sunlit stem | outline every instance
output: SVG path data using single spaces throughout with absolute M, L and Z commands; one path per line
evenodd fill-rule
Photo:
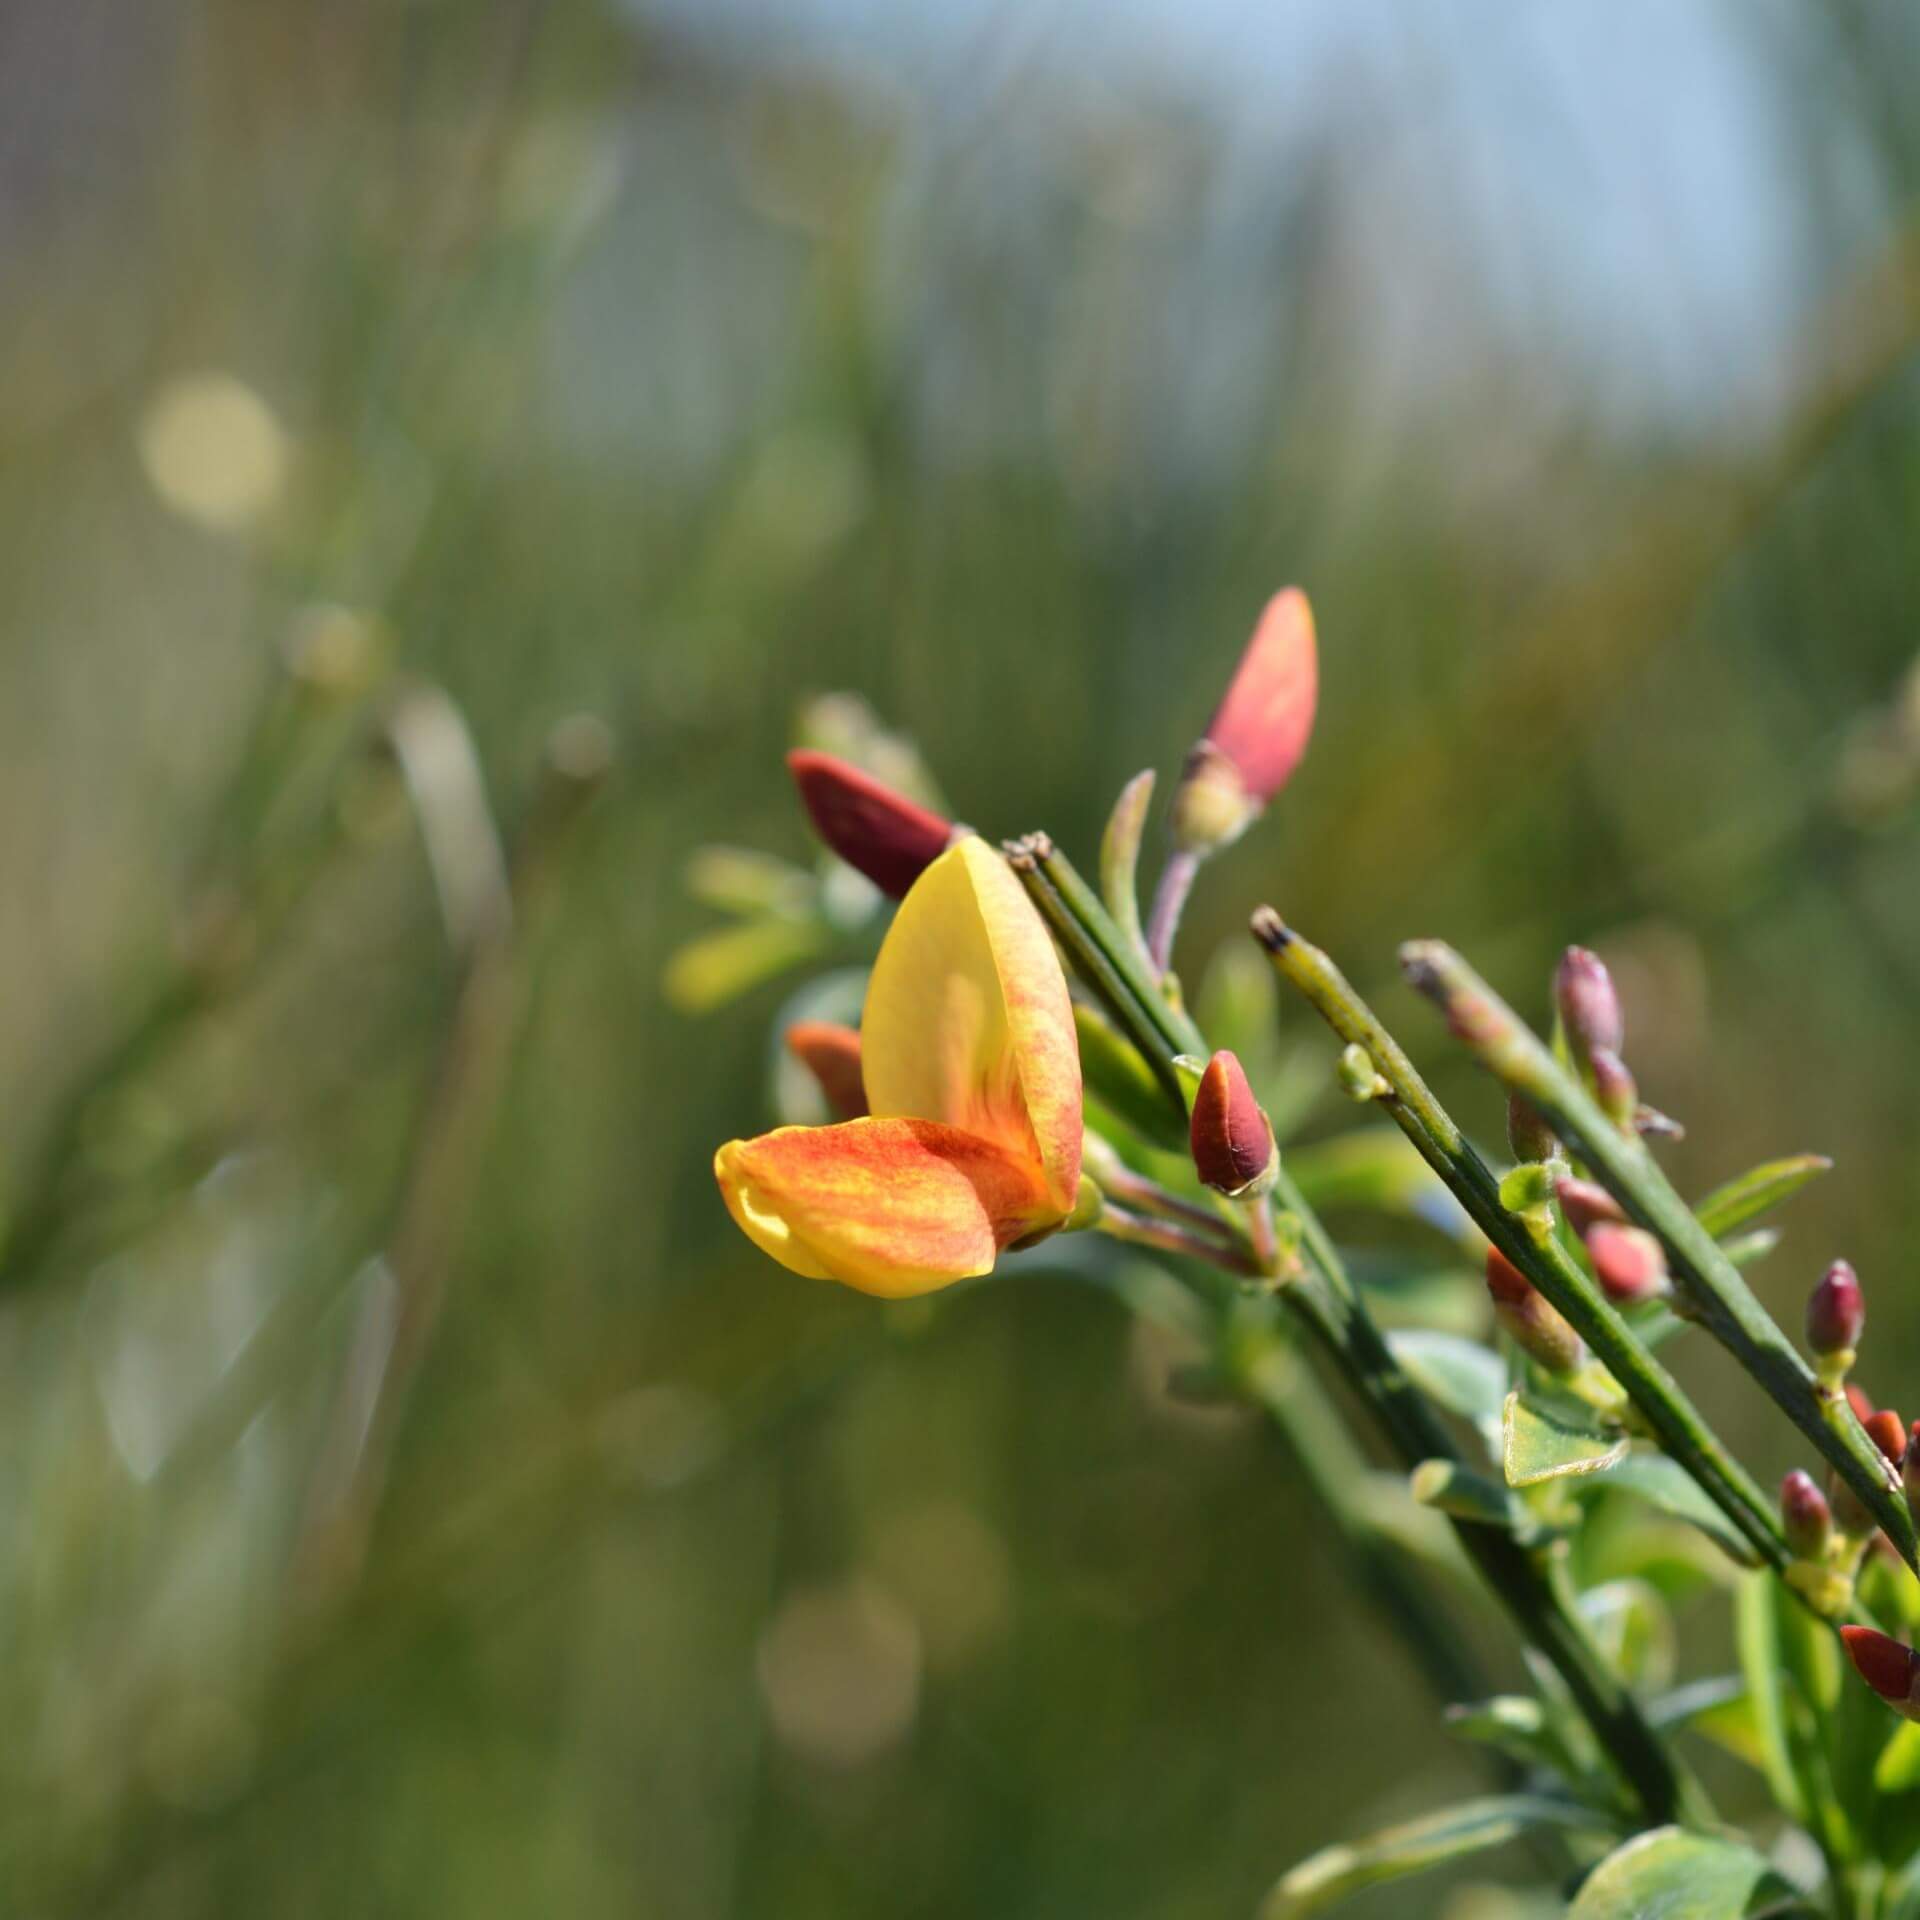
M 1170 964 L 1173 947 L 1184 908 L 1200 869 L 1202 856 L 1196 851 L 1176 849 L 1164 863 L 1150 913 L 1147 939 L 1149 952 L 1155 967 L 1163 973 Z
M 1137 1214 L 1109 1202 L 1096 1224 L 1098 1230 L 1121 1241 L 1204 1262 L 1221 1270 L 1246 1278 L 1258 1278 L 1261 1271 L 1251 1254 L 1221 1240 L 1203 1237 L 1192 1229 L 1174 1221 Z

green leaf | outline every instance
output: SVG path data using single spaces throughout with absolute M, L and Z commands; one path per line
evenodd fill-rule
M 813 904 L 816 886 L 812 873 L 776 856 L 756 850 L 722 845 L 704 845 L 693 850 L 685 866 L 685 883 L 690 896 L 711 908 L 739 917 L 770 915 L 791 919 L 805 918 Z
M 1743 1580 L 1737 1594 L 1735 1614 L 1736 1644 L 1747 1691 L 1759 1763 L 1777 1803 L 1794 1818 L 1804 1820 L 1804 1804 L 1788 1750 L 1783 1683 L 1785 1653 L 1780 1630 L 1781 1589 L 1771 1573 L 1755 1572 Z
M 1806 1154 L 1763 1163 L 1720 1186 L 1695 1205 L 1693 1209 L 1701 1224 L 1718 1240 L 1776 1206 L 1833 1166 L 1826 1156 Z
M 1534 1533 L 1530 1515 L 1523 1509 L 1506 1487 L 1469 1469 L 1452 1459 L 1436 1458 L 1420 1462 L 1408 1479 L 1409 1492 L 1417 1504 L 1481 1525 L 1492 1526 L 1526 1538 Z
M 1579 1593 L 1577 1607 L 1609 1664 L 1636 1688 L 1663 1688 L 1670 1682 L 1676 1655 L 1676 1635 L 1670 1611 L 1655 1588 L 1641 1580 L 1621 1579 Z
M 1464 1240 L 1478 1235 L 1460 1208 L 1398 1127 L 1368 1126 L 1290 1150 L 1287 1163 L 1290 1174 L 1315 1210 L 1355 1209 L 1420 1220 L 1453 1238 Z
M 1655 1448 L 1634 1447 L 1592 1483 L 1597 1490 L 1615 1490 L 1635 1497 L 1692 1526 L 1708 1536 L 1742 1567 L 1752 1567 L 1760 1564 L 1750 1544 L 1678 1463 Z
M 1168 1092 L 1136 1048 L 1100 1011 L 1081 1001 L 1073 1007 L 1083 1078 L 1087 1092 L 1125 1126 L 1152 1144 L 1187 1152 L 1188 1132 L 1173 1109 Z
M 1123 788 L 1112 811 L 1103 836 L 1100 853 L 1101 890 L 1105 906 L 1122 933 L 1144 957 L 1146 950 L 1138 906 L 1137 870 L 1140 847 L 1155 784 L 1156 774 L 1150 769 L 1135 776 Z
M 1920 1724 L 1902 1722 L 1877 1758 L 1873 1772 L 1873 1787 L 1881 1794 L 1908 1793 L 1920 1787 Z
M 1604 1471 L 1623 1458 L 1629 1446 L 1624 1438 L 1612 1436 L 1518 1390 L 1508 1393 L 1503 1410 L 1503 1468 L 1510 1487 L 1532 1486 L 1558 1478 Z
M 1303 1920 L 1354 1893 L 1505 1844 L 1527 1833 L 1549 1828 L 1606 1831 L 1605 1822 L 1591 1810 L 1539 1796 L 1496 1796 L 1472 1801 L 1383 1831 L 1363 1841 L 1325 1848 L 1289 1871 L 1274 1888 L 1260 1911 L 1260 1920 Z
M 1406 1375 L 1423 1393 L 1453 1413 L 1486 1427 L 1501 1421 L 1508 1373 L 1500 1357 L 1475 1341 L 1423 1329 L 1403 1329 L 1387 1333 L 1388 1347 Z
M 1756 1854 L 1735 1842 L 1667 1827 L 1637 1836 L 1616 1849 L 1590 1874 L 1568 1911 L 1568 1920 L 1738 1920 L 1738 1916 L 1809 1914 L 1814 1910 Z
M 670 958 L 662 978 L 663 991 L 670 1004 L 681 1013 L 702 1014 L 714 1011 L 775 975 L 816 956 L 829 941 L 825 929 L 815 922 L 765 918 L 718 929 L 686 943 Z
M 1745 1685 L 1740 1676 L 1726 1673 L 1683 1684 L 1645 1703 L 1646 1718 L 1659 1731 L 1684 1727 L 1744 1699 Z
M 1448 1730 L 1474 1743 L 1500 1751 L 1524 1766 L 1549 1769 L 1572 1781 L 1577 1773 L 1564 1745 L 1539 1701 L 1529 1695 L 1504 1695 L 1473 1703 L 1445 1707 L 1443 1718 Z

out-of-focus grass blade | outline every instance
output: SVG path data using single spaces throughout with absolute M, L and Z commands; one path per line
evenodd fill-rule
M 1832 1160 L 1818 1154 L 1805 1154 L 1763 1163 L 1721 1185 L 1695 1205 L 1694 1212 L 1714 1238 L 1721 1238 L 1775 1207 L 1832 1167 Z

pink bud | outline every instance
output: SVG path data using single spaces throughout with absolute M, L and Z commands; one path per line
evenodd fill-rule
M 1624 1223 L 1624 1212 L 1608 1191 L 1596 1183 L 1565 1174 L 1556 1182 L 1556 1194 L 1567 1222 L 1576 1235 L 1584 1239 L 1597 1223 Z
M 839 1119 L 856 1119 L 870 1112 L 862 1075 L 860 1035 L 853 1029 L 831 1022 L 799 1022 L 785 1030 L 785 1042 L 791 1054 L 807 1068 L 821 1088 L 831 1111 Z
M 1249 794 L 1263 804 L 1284 786 L 1307 747 L 1317 705 L 1317 653 L 1314 620 L 1306 595 L 1289 586 L 1268 603 L 1204 736 L 1234 763 Z
M 1834 1261 L 1810 1295 L 1806 1311 L 1806 1335 L 1808 1347 L 1817 1356 L 1823 1357 L 1857 1348 L 1864 1328 L 1864 1296 L 1855 1272 L 1847 1261 Z
M 1660 1242 L 1651 1234 L 1632 1226 L 1603 1221 L 1595 1224 L 1585 1240 L 1598 1283 L 1616 1305 L 1637 1304 L 1670 1290 L 1666 1260 Z
M 1798 1558 L 1817 1559 L 1825 1552 L 1832 1530 L 1832 1516 L 1829 1504 L 1810 1475 L 1803 1470 L 1794 1469 L 1782 1479 L 1780 1501 L 1783 1529 L 1790 1549 Z
M 788 766 L 819 835 L 829 848 L 893 898 L 903 898 L 921 872 L 952 842 L 953 826 L 844 760 L 810 749 L 796 749 L 787 755 Z
M 1549 1124 L 1534 1105 L 1517 1092 L 1509 1095 L 1507 1121 L 1508 1144 L 1515 1160 L 1522 1163 L 1541 1163 L 1552 1158 L 1558 1147 L 1558 1142 Z
M 1580 946 L 1567 947 L 1555 972 L 1554 991 L 1556 1005 L 1576 1057 L 1584 1061 L 1596 1052 L 1619 1053 L 1624 1043 L 1624 1023 L 1619 1003 L 1608 969 L 1598 955 Z
M 1186 849 L 1208 853 L 1236 839 L 1287 781 L 1306 749 L 1317 704 L 1317 653 L 1314 622 L 1306 595 L 1291 586 L 1269 601 L 1212 720 L 1188 760 L 1174 804 L 1173 823 L 1176 840 Z
M 1916 1710 L 1915 1697 L 1920 1688 L 1920 1662 L 1910 1648 L 1882 1633 L 1864 1626 L 1844 1625 L 1839 1629 L 1848 1653 L 1861 1678 L 1888 1704 L 1908 1719 L 1920 1718 L 1920 1710 Z
M 1204 1184 L 1229 1195 L 1242 1194 L 1271 1171 L 1277 1153 L 1271 1125 L 1255 1098 L 1238 1059 L 1231 1051 L 1216 1051 L 1199 1083 L 1190 1120 L 1190 1144 L 1196 1171 Z
M 1618 1053 L 1602 1049 L 1593 1051 L 1588 1062 L 1592 1077 L 1596 1101 L 1608 1118 L 1623 1126 L 1637 1126 L 1641 1112 L 1636 1081 Z
M 1497 1322 L 1546 1372 L 1562 1375 L 1575 1371 L 1585 1360 L 1585 1347 L 1579 1335 L 1560 1313 L 1496 1247 L 1488 1247 L 1485 1275 Z

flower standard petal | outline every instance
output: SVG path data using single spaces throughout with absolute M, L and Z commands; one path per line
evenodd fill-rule
M 1082 1135 L 1082 1094 L 1077 1039 L 1064 974 L 1045 925 L 1005 861 L 976 837 L 962 839 L 930 865 L 903 901 L 875 962 L 862 1019 L 862 1063 L 869 1105 L 875 1115 L 937 1120 L 992 1141 L 1043 1169 L 1045 1189 L 1061 1216 L 1071 1210 L 1078 1185 Z
M 790 1054 L 806 1067 L 820 1088 L 833 1115 L 842 1120 L 863 1117 L 869 1112 L 862 1075 L 860 1033 L 839 1023 L 802 1020 L 787 1029 L 783 1039 Z
M 777 1261 L 808 1277 L 836 1279 L 863 1292 L 890 1298 L 914 1295 L 990 1271 L 999 1252 L 1012 1242 L 1058 1221 L 1037 1164 L 997 1143 L 930 1120 L 869 1118 L 821 1128 L 785 1127 L 751 1140 L 728 1142 L 715 1156 L 715 1175 L 730 1211 L 744 1232 Z

